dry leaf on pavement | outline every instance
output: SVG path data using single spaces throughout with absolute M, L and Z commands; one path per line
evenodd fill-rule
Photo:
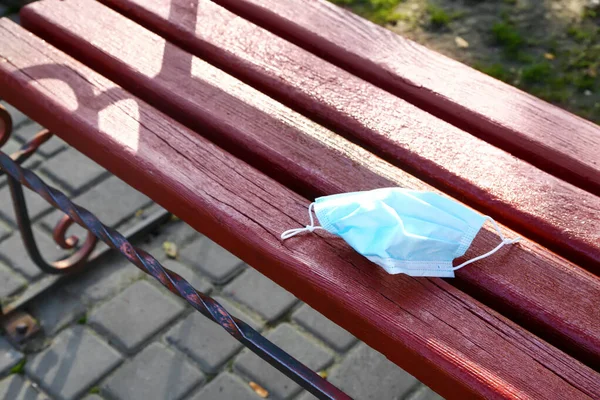
M 251 381 L 250 383 L 249 381 L 249 386 L 254 390 L 256 394 L 262 398 L 266 398 L 269 396 L 269 392 L 265 389 L 256 383 Z
M 174 259 L 177 258 L 178 253 L 178 249 L 176 244 L 172 242 L 165 241 L 163 244 L 163 249 L 168 258 Z

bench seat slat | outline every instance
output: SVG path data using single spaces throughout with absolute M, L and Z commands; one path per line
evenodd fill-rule
M 542 244 L 596 273 L 600 273 L 600 204 L 600 198 L 542 171 L 496 147 L 430 115 L 403 100 L 356 77 L 240 18 L 208 0 L 196 0 L 195 7 L 182 6 L 170 17 L 168 13 L 172 0 L 101 0 L 181 46 L 247 81 L 284 102 L 341 133 L 357 138 L 383 157 L 487 214 L 491 215 Z M 285 8 L 295 2 L 280 2 Z M 50 16 L 49 6 L 41 6 Z M 68 24 L 74 25 L 76 21 L 64 21 Z M 482 91 L 483 96 L 490 94 Z
M 494 143 L 566 180 L 600 195 L 600 127 L 513 87 L 374 24 L 324 0 L 214 0 L 233 11 L 274 31 L 394 93 L 413 101 L 429 111 L 489 141 Z
M 306 218 L 306 200 L 161 113 L 106 79 L 55 49 L 6 18 L 0 21 L 0 96 L 55 132 L 76 148 L 164 206 L 262 272 L 356 335 L 444 395 L 459 398 L 482 396 L 489 398 L 514 397 L 550 398 L 558 392 L 572 400 L 600 396 L 599 374 L 508 321 L 440 279 L 416 279 L 404 276 L 391 276 L 376 268 L 340 241 L 326 236 L 310 236 L 283 243 L 277 237 L 283 229 L 296 225 Z
M 410 175 L 373 156 L 355 145 L 314 124 L 255 90 L 167 42 L 116 13 L 94 2 L 80 0 L 64 2 L 43 1 L 25 9 L 21 21 L 44 37 L 71 52 L 191 127 L 273 175 L 281 182 L 310 196 L 390 186 L 400 186 L 426 190 L 434 190 Z M 593 366 L 600 366 L 600 339 L 597 334 L 600 329 L 600 280 L 531 243 L 526 243 L 459 271 L 457 281 L 461 287 L 535 332 Z M 483 253 L 494 247 L 498 239 L 493 229 L 486 229 L 475 241 L 467 257 Z M 77 12 L 84 26 L 68 16 Z M 154 67 L 155 57 L 164 59 L 160 68 Z M 109 36 L 102 34 L 109 26 L 112 32 Z M 125 39 L 131 44 L 126 48 L 120 45 Z

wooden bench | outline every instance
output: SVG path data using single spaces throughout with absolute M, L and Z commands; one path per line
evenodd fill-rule
M 592 124 L 402 38 L 320 0 L 185 0 L 101 0 L 44 0 L 24 8 L 20 17 L 26 30 L 3 18 L 0 23 L 0 95 L 64 140 L 299 297 L 447 398 L 483 397 L 600 398 L 600 278 L 600 151 L 600 128 Z M 307 205 L 318 195 L 391 186 L 442 191 L 493 217 L 530 240 L 460 270 L 454 281 L 389 275 L 328 234 L 301 236 L 282 243 L 278 235 L 288 228 L 305 224 Z M 497 244 L 497 235 L 486 227 L 477 237 L 466 258 L 486 252 Z

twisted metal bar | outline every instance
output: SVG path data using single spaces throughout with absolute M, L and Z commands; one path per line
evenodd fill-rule
M 273 366 L 320 399 L 350 399 L 350 397 L 294 358 L 270 342 L 244 322 L 232 316 L 218 303 L 210 297 L 197 291 L 179 275 L 163 267 L 158 261 L 145 251 L 135 248 L 118 232 L 104 225 L 88 210 L 72 203 L 63 193 L 47 185 L 33 172 L 21 167 L 7 155 L 0 151 L 0 169 L 6 172 L 10 179 L 17 181 L 16 185 L 22 184 L 39 194 L 53 206 L 63 211 L 74 221 L 89 231 L 112 248 L 117 250 L 141 270 L 154 277 L 173 293 L 183 298 L 198 311 L 208 318 L 222 326 L 228 333 Z
M 30 141 L 25 144 L 15 153 L 10 156 L 13 160 L 19 164 L 21 164 L 31 157 L 35 153 L 39 147 L 49 140 L 54 135 L 49 131 L 45 129 L 37 133 Z
M 10 188 L 17 224 L 24 244 L 28 254 L 34 263 L 44 272 L 52 274 L 63 274 L 73 272 L 83 267 L 95 248 L 98 239 L 89 232 L 83 246 L 77 250 L 68 258 L 50 263 L 46 262 L 40 252 L 33 233 L 22 186 L 19 182 L 8 176 L 8 183 Z M 16 164 L 21 164 L 31 157 L 39 147 L 50 139 L 53 135 L 49 130 L 42 130 L 10 157 Z M 66 215 L 57 225 L 54 231 L 54 239 L 59 246 L 65 249 L 73 249 L 79 240 L 74 236 L 66 238 L 67 229 L 72 223 Z M 12 118 L 6 109 L 0 105 L 0 147 L 7 142 L 12 132 Z M 0 177 L 5 173 L 0 170 Z

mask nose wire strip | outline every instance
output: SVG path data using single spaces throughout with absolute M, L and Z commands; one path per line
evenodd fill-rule
M 312 232 L 319 229 L 326 230 L 320 226 L 315 226 L 313 215 L 314 202 L 308 206 L 308 212 L 310 220 L 310 224 L 303 228 L 299 228 L 291 229 L 286 231 L 281 234 L 281 240 L 285 240 L 305 231 Z
M 487 257 L 497 252 L 501 248 L 505 245 L 514 243 L 518 242 L 523 238 L 517 237 L 512 239 L 508 239 L 504 237 L 498 224 L 490 216 L 485 217 L 491 222 L 496 230 L 498 235 L 502 240 L 500 244 L 490 251 L 486 253 L 468 260 L 457 266 L 452 268 L 453 271 L 457 270 L 467 265 Z

